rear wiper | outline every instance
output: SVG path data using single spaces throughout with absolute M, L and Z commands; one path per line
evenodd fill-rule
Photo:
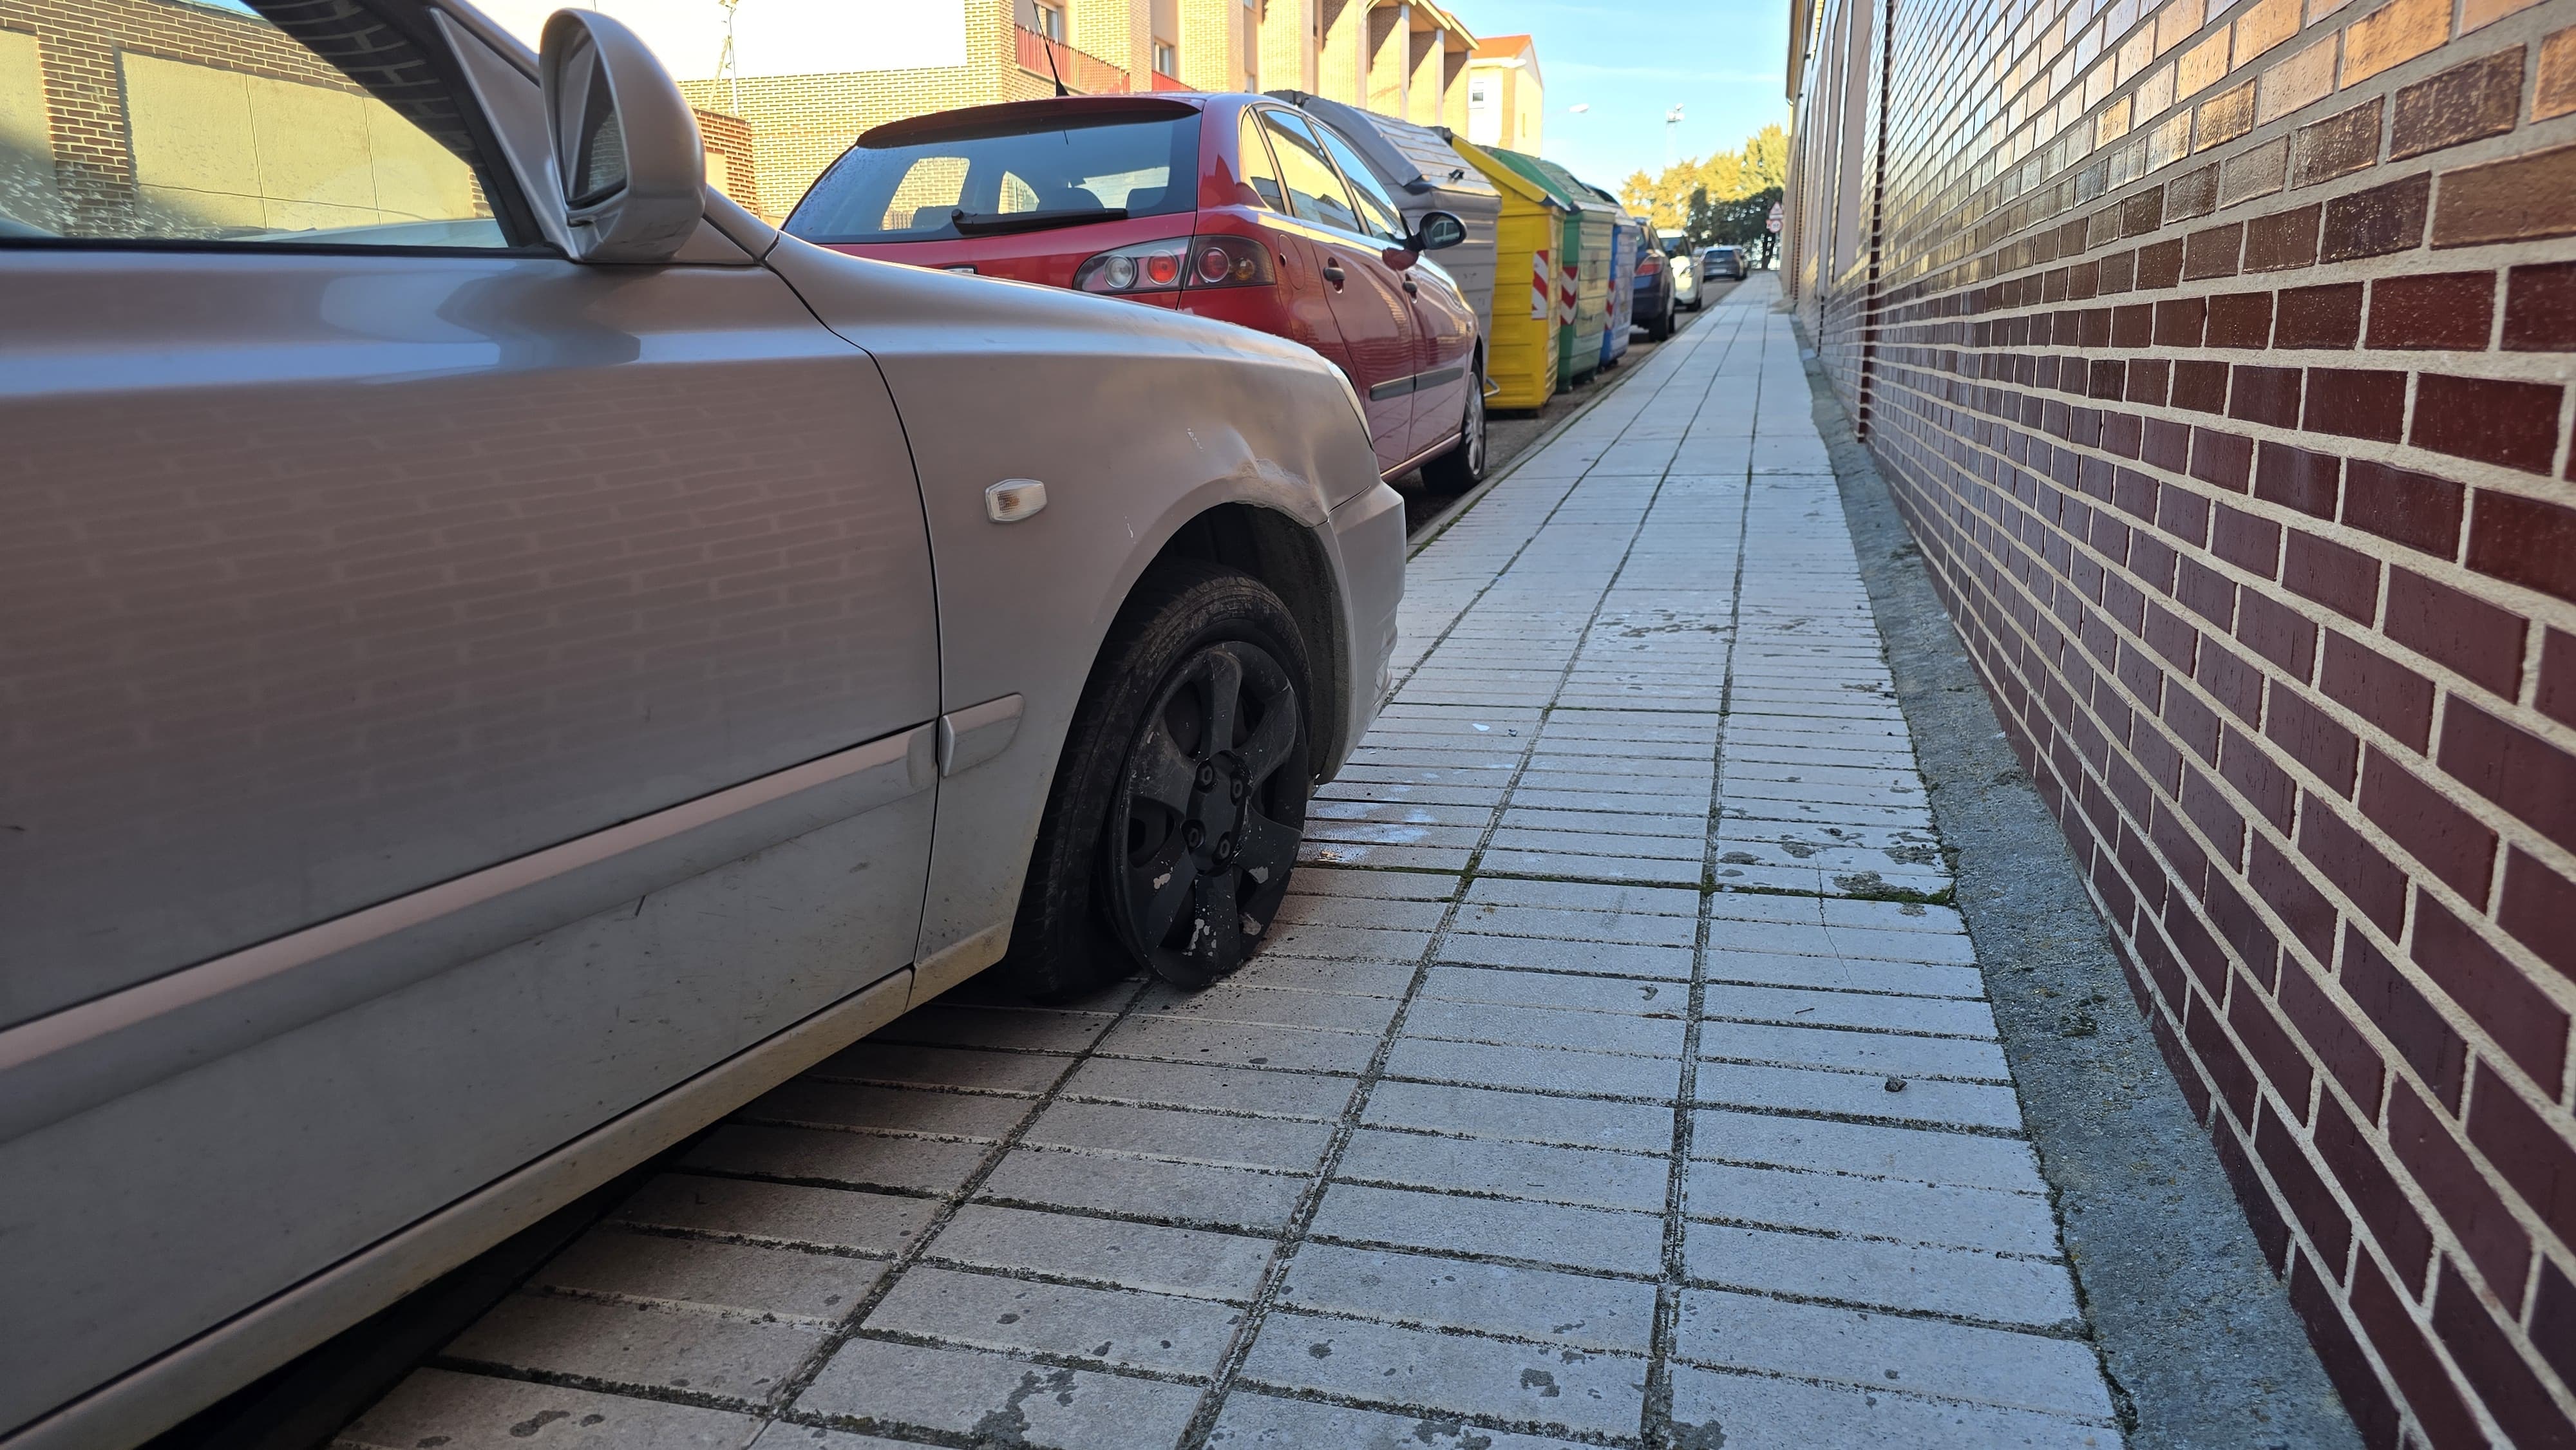
M 1120 207 L 1040 211 L 993 215 L 970 214 L 961 208 L 951 213 L 950 222 L 961 235 L 992 235 L 1043 229 L 1059 226 L 1125 219 L 1128 215 L 1127 209 Z

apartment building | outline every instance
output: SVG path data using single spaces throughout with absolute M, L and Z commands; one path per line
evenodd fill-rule
M 2576 1444 L 2576 479 L 2576 0 L 1797 0 L 1790 65 L 1797 120 L 1784 273 L 1836 386 L 1881 466 L 2033 782 L 2056 815 L 2129 971 L 2133 993 L 2370 1446 Z
M 596 7 L 633 25 L 661 54 L 694 106 L 741 122 L 754 157 L 749 167 L 729 152 L 725 157 L 732 193 L 774 217 L 783 215 L 858 133 L 883 122 L 942 109 L 1049 96 L 1058 78 L 1075 94 L 1195 90 L 1298 89 L 1425 124 L 1468 128 L 1467 71 L 1477 40 L 1456 16 L 1428 0 L 733 0 L 596 0 Z M 498 19 L 532 40 L 559 0 L 486 0 Z
M 1476 45 L 1468 63 L 1466 138 L 1475 145 L 1513 149 L 1536 155 L 1541 149 L 1544 110 L 1543 85 L 1534 38 L 1524 34 L 1485 38 Z

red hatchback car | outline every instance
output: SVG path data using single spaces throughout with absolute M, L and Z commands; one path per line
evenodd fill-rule
M 1059 97 L 948 111 L 887 124 L 865 133 L 811 188 L 785 224 L 792 235 L 854 255 L 1081 290 L 1204 315 L 1303 342 L 1343 368 L 1364 402 L 1382 475 L 1392 479 L 1420 465 L 1434 487 L 1463 488 L 1485 472 L 1483 348 L 1474 312 L 1451 277 L 1423 254 L 1464 240 L 1464 226 L 1449 213 L 1426 213 L 1415 230 L 1351 146 L 1325 124 L 1254 94 Z

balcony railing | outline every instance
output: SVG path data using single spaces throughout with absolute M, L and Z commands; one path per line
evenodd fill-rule
M 1194 89 L 1176 78 L 1159 71 L 1150 72 L 1151 90 L 1157 92 L 1188 91 Z
M 1034 75 L 1052 80 L 1059 73 L 1067 89 L 1080 94 L 1119 94 L 1131 90 L 1129 72 L 1065 43 L 1051 40 L 1036 31 L 1016 27 L 1017 63 L 1022 69 Z M 1055 69 L 1050 69 L 1050 51 Z

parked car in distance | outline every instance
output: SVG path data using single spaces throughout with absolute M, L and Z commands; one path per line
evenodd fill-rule
M 1066 994 L 1142 965 L 1184 986 L 1226 974 L 1257 943 L 1289 884 L 1310 792 L 1348 757 L 1384 694 L 1404 571 L 1404 519 L 1348 380 L 1304 345 L 1174 311 L 858 259 L 785 237 L 712 189 L 690 106 L 633 30 L 600 13 L 556 11 L 535 53 L 461 0 L 247 0 L 215 6 L 12 0 L 80 54 L 107 55 L 150 20 L 152 107 L 96 101 L 58 145 L 186 136 L 183 155 L 131 145 L 147 165 L 237 188 L 219 195 L 54 184 L 51 158 L 0 188 L 0 685 L 13 733 L 0 778 L 0 1441 L 28 1448 L 137 1446 L 1000 960 L 1025 988 Z M 1119 245 L 1141 278 L 1278 266 L 1265 235 L 1209 225 L 1209 246 Z M 0 70 L 0 102 L 24 110 L 36 72 Z
M 1692 312 L 1699 312 L 1704 305 L 1697 262 L 1687 251 L 1677 251 L 1667 255 L 1666 262 L 1673 274 L 1676 305 Z
M 1700 273 L 1704 283 L 1722 278 L 1741 281 L 1747 277 L 1746 263 L 1741 248 L 1733 246 L 1711 246 L 1700 253 Z
M 888 123 L 863 134 L 811 187 L 783 225 L 788 234 L 852 255 L 1077 290 L 1218 319 L 1304 343 L 1341 367 L 1363 400 L 1382 477 L 1393 479 L 1420 467 L 1433 487 L 1463 489 L 1485 473 L 1484 347 L 1473 308 L 1427 253 L 1464 241 L 1464 225 L 1450 212 L 1425 212 L 1416 231 L 1347 140 L 1318 119 L 1256 94 L 1068 96 L 959 109 Z
M 1669 338 L 1675 328 L 1676 290 L 1674 274 L 1667 258 L 1651 246 L 1640 249 L 1631 283 L 1632 303 L 1632 326 L 1644 329 L 1650 340 L 1659 341 Z

